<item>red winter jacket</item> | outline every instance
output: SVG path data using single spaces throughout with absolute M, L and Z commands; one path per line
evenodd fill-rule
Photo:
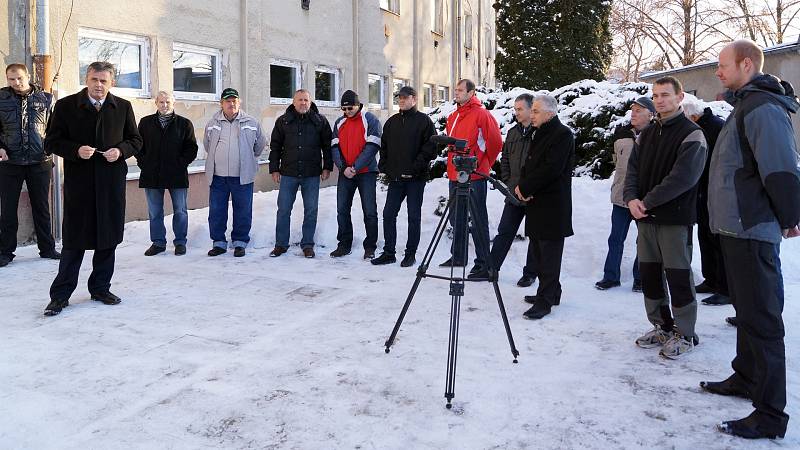
M 464 139 L 468 141 L 467 148 L 470 154 L 478 156 L 477 171 L 487 175 L 500 152 L 502 147 L 502 138 L 498 124 L 489 111 L 484 108 L 476 96 L 473 96 L 466 104 L 459 106 L 455 112 L 451 113 L 447 120 L 446 129 L 447 135 L 459 139 Z M 448 157 L 447 169 L 448 177 L 451 181 L 457 181 L 457 173 L 452 163 L 452 153 Z M 471 180 L 481 179 L 473 174 Z

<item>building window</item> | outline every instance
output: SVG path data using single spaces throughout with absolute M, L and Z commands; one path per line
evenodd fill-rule
M 473 42 L 473 34 L 472 30 L 473 28 L 472 24 L 473 20 L 472 19 L 472 15 L 466 15 L 464 22 L 464 47 L 472 50 Z
M 408 85 L 408 81 L 403 79 L 394 78 L 392 84 L 393 82 L 393 92 L 392 90 L 393 103 L 396 107 L 398 105 L 397 98 L 396 96 L 395 96 L 401 87 Z
M 337 106 L 339 91 L 339 70 L 321 66 L 317 66 L 315 70 L 315 102 L 321 106 Z
M 90 29 L 78 28 L 78 47 L 79 75 L 80 85 L 84 85 L 87 66 L 96 61 L 104 61 L 114 64 L 116 72 L 115 77 L 116 85 L 112 92 L 120 96 L 149 97 L 148 57 L 149 47 L 147 38 L 140 36 L 122 34 Z
M 432 21 L 432 25 L 431 29 L 433 32 L 443 36 L 444 34 L 444 0 L 433 0 Z
M 291 103 L 295 92 L 301 85 L 301 75 L 300 64 L 295 62 L 273 59 L 270 64 L 270 103 L 275 104 L 287 104 Z
M 221 54 L 219 50 L 186 44 L 173 43 L 173 87 L 175 98 L 193 100 L 219 100 L 221 80 Z
M 491 30 L 487 25 L 485 31 L 486 46 L 485 47 L 485 59 L 493 59 L 495 55 L 494 46 L 494 42 Z
M 438 86 L 437 90 L 438 100 L 441 103 L 445 103 L 449 101 L 449 87 L 443 86 Z
M 373 108 L 377 108 L 381 109 L 384 108 L 384 78 L 379 75 L 370 73 L 368 76 L 369 89 L 369 106 Z
M 380 0 L 380 8 L 382 9 L 399 15 L 400 11 L 399 0 Z
M 424 84 L 423 91 L 423 96 L 424 106 L 427 108 L 433 108 L 433 85 L 429 84 Z

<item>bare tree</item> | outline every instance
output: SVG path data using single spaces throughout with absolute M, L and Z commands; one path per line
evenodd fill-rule
M 718 31 L 731 40 L 741 37 L 746 37 L 765 46 L 771 46 L 784 43 L 786 38 L 793 33 L 800 31 L 800 0 L 721 0 L 719 5 L 718 14 L 727 21 L 718 26 Z

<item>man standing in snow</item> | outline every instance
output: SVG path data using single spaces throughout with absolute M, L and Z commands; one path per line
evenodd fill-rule
M 378 235 L 378 223 L 376 197 L 376 186 L 378 170 L 376 156 L 380 149 L 382 129 L 379 119 L 368 111 L 363 111 L 363 105 L 354 91 L 348 90 L 343 93 L 340 103 L 343 115 L 337 119 L 334 125 L 331 149 L 334 162 L 340 171 L 337 183 L 337 219 L 338 229 L 337 236 L 338 246 L 329 256 L 340 257 L 350 254 L 353 240 L 353 227 L 351 217 L 352 202 L 357 189 L 359 193 L 366 229 L 366 236 L 363 242 L 364 259 L 374 259 Z
M 692 350 L 699 341 L 695 332 L 697 309 L 691 266 L 692 250 L 692 227 L 696 220 L 697 183 L 702 173 L 706 156 L 706 142 L 701 128 L 686 117 L 680 105 L 684 96 L 680 82 L 671 76 L 657 79 L 652 88 L 654 102 L 658 115 L 654 124 L 648 127 L 640 134 L 629 159 L 623 197 L 638 226 L 637 249 L 646 313 L 654 328 L 636 340 L 636 344 L 643 348 L 661 347 L 660 356 L 675 360 Z M 669 285 L 672 307 L 670 312 L 670 301 L 665 289 L 665 284 Z
M 752 400 L 755 411 L 743 419 L 724 422 L 717 427 L 722 432 L 746 438 L 772 438 L 785 436 L 789 417 L 784 411 L 786 403 L 786 369 L 783 320 L 784 292 L 779 254 L 781 238 L 800 236 L 800 173 L 797 166 L 798 157 L 790 115 L 797 112 L 800 107 L 791 84 L 762 73 L 764 54 L 752 41 L 735 41 L 722 49 L 716 74 L 727 91 L 725 99 L 735 107 L 720 133 L 709 171 L 708 205 L 711 231 L 719 235 L 732 302 L 736 308 L 737 330 L 736 356 L 732 362 L 734 374 L 722 382 L 700 382 L 702 388 L 715 394 L 739 396 Z
M 611 192 L 612 212 L 611 219 L 611 229 L 608 239 L 608 251 L 605 262 L 603 279 L 594 284 L 598 290 L 606 290 L 620 285 L 621 271 L 620 267 L 623 255 L 624 245 L 628 232 L 633 217 L 623 199 L 623 192 L 628 161 L 636 139 L 643 129 L 650 125 L 656 112 L 655 106 L 649 97 L 638 97 L 631 106 L 631 117 L 629 126 L 618 127 L 614 132 L 613 144 L 614 150 L 615 171 Z M 633 262 L 633 283 L 632 290 L 637 293 L 642 291 L 638 260 L 638 256 Z
M 536 129 L 515 193 L 519 199 L 526 202 L 525 230 L 533 248 L 539 280 L 536 296 L 526 296 L 525 301 L 534 305 L 523 314 L 526 319 L 540 319 L 549 314 L 553 306 L 560 304 L 561 293 L 560 274 L 565 238 L 573 235 L 572 216 L 571 183 L 575 152 L 575 142 L 572 130 L 560 122 L 557 113 L 558 104 L 554 96 L 541 95 L 534 97 L 531 120 Z
M 469 154 L 477 157 L 477 171 L 487 176 L 502 147 L 502 139 L 497 121 L 484 107 L 476 95 L 476 88 L 474 82 L 468 79 L 458 81 L 455 91 L 456 110 L 448 117 L 446 125 L 446 134 L 451 137 L 468 141 L 466 149 Z M 470 178 L 471 182 L 470 196 L 477 208 L 471 212 L 475 216 L 471 221 L 470 231 L 476 248 L 475 265 L 469 272 L 473 277 L 482 278 L 488 277 L 488 269 L 484 256 L 489 254 L 489 242 L 488 215 L 486 207 L 487 189 L 487 181 L 474 173 Z M 466 217 L 467 205 L 460 202 L 457 211 L 451 210 L 449 221 L 454 227 L 454 235 L 451 258 L 439 265 L 443 267 L 457 266 L 464 267 L 467 263 L 467 255 L 461 253 L 465 248 L 464 242 L 467 238 L 463 229 L 455 227 L 456 217 Z M 450 197 L 454 197 L 457 184 L 457 172 L 453 163 L 453 154 L 449 153 L 447 164 L 447 174 L 449 179 Z

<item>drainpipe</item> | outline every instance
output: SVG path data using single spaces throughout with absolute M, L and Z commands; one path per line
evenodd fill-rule
M 352 20 L 353 60 L 352 89 L 356 92 L 358 92 L 360 88 L 359 83 L 359 74 L 360 70 L 359 63 L 359 33 L 358 29 L 359 15 L 358 13 L 359 9 L 359 0 L 352 0 Z
M 261 113 L 256 113 L 250 110 L 248 91 L 248 0 L 241 0 L 240 5 L 240 58 L 241 62 L 240 75 L 241 85 L 238 90 L 243 100 L 244 110 L 255 117 L 259 117 Z

